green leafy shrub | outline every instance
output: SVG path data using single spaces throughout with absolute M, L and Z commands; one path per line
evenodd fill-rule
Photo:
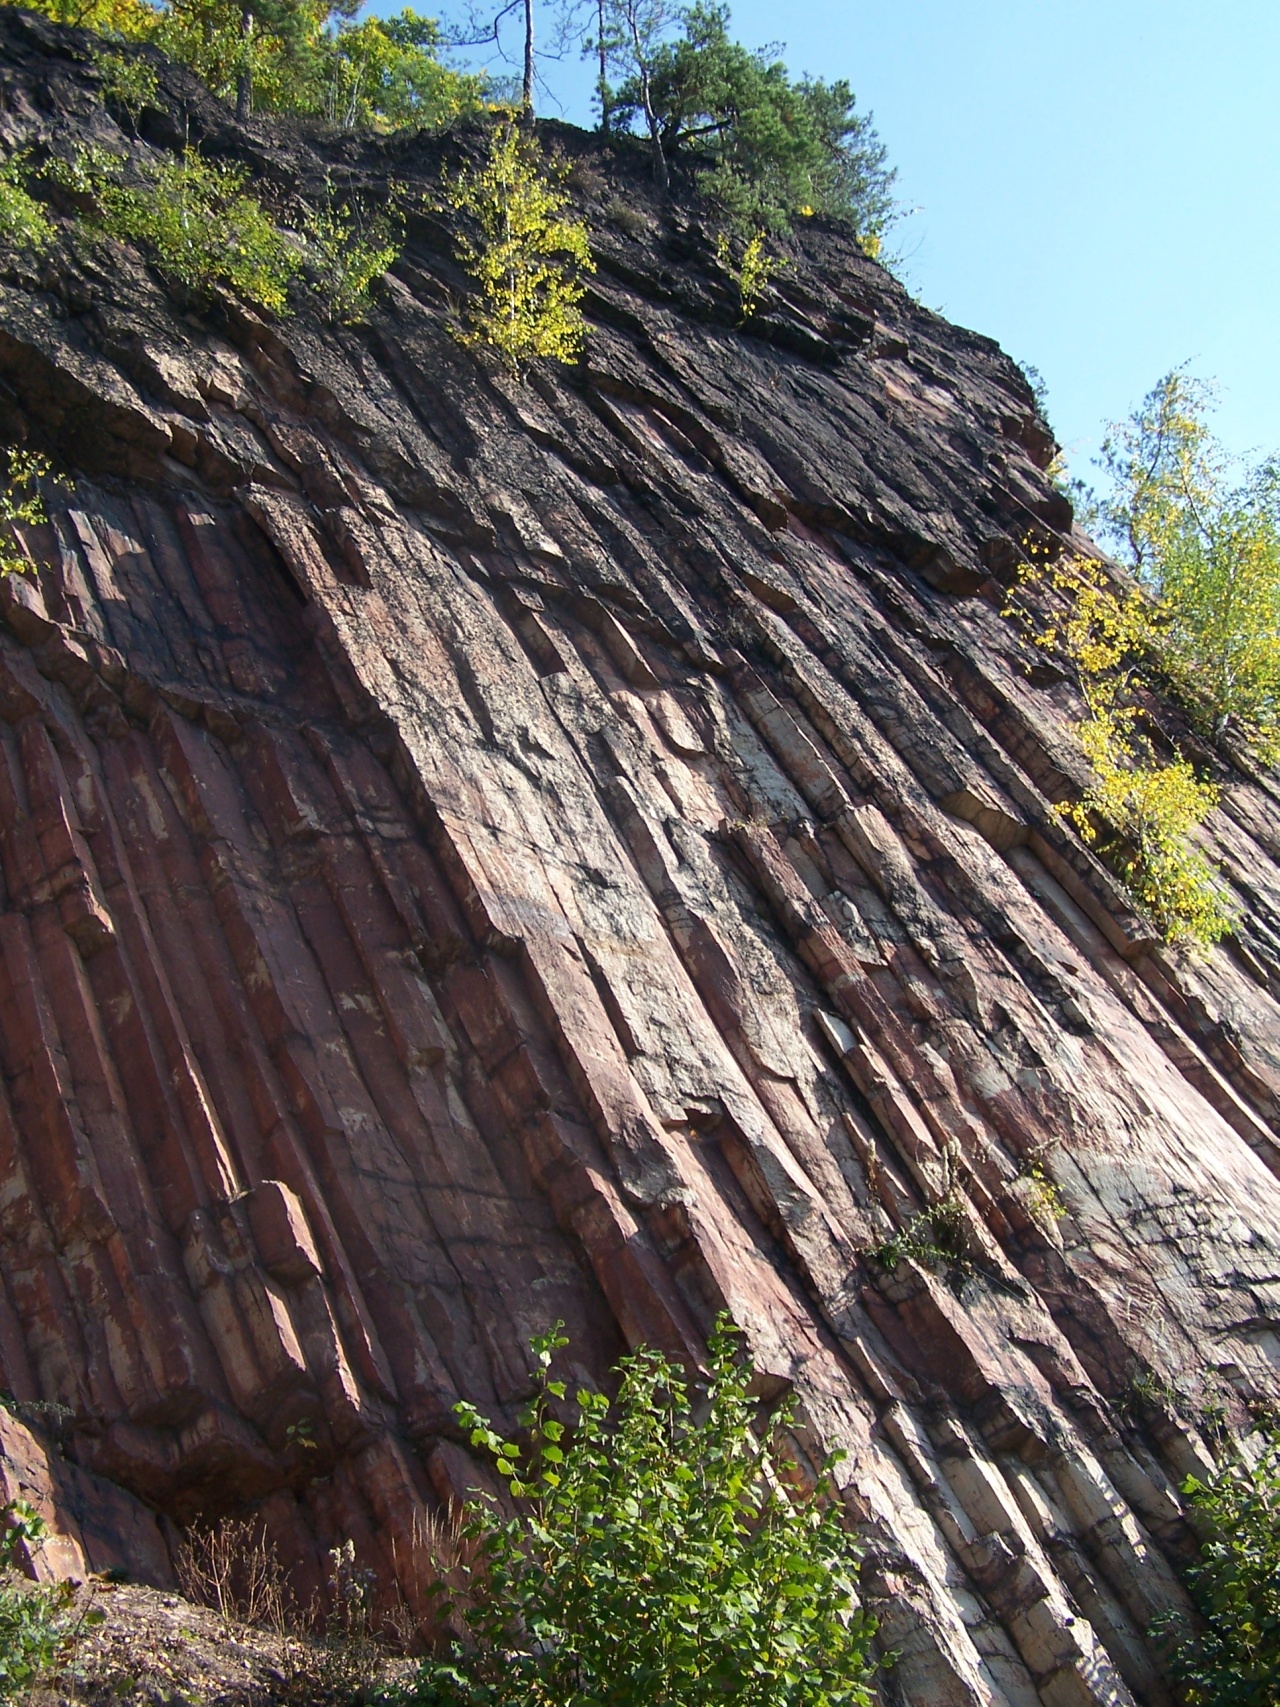
M 302 223 L 315 288 L 337 320 L 348 324 L 362 319 L 370 306 L 372 284 L 392 266 L 402 252 L 395 189 L 393 185 L 391 212 L 371 212 L 354 202 L 329 197 L 324 208 L 306 211 Z
M 1194 841 L 1194 833 L 1218 804 L 1217 788 L 1199 778 L 1185 758 L 1162 762 L 1145 727 L 1137 692 L 1160 656 L 1166 625 L 1161 611 L 1141 588 L 1120 589 L 1099 561 L 1071 558 L 1052 560 L 1032 546 L 1007 610 L 1030 626 L 1036 645 L 1058 653 L 1073 674 L 1088 712 L 1076 729 L 1095 778 L 1079 800 L 1057 808 L 1113 866 L 1136 907 L 1150 918 L 1168 943 L 1206 946 L 1230 932 L 1234 917 L 1229 894 Z M 1058 594 L 1057 615 L 1046 618 L 1025 596 L 1034 590 Z
M 1189 1477 L 1183 1490 L 1211 1527 L 1197 1563 L 1188 1572 L 1188 1585 L 1203 1627 L 1193 1631 L 1174 1619 L 1164 1619 L 1161 1629 L 1174 1645 L 1173 1668 L 1189 1707 L 1280 1707 L 1280 1436 L 1272 1432 L 1255 1464 L 1233 1454 L 1207 1481 Z
M 0 1565 L 10 1580 L 0 1581 L 0 1701 L 28 1696 L 34 1685 L 63 1662 L 83 1629 L 103 1622 L 103 1614 L 89 1606 L 78 1608 L 75 1588 L 66 1582 L 46 1586 L 13 1579 L 21 1568 L 23 1550 L 34 1551 L 47 1538 L 47 1526 L 37 1512 L 25 1502 L 16 1499 L 0 1507 Z
M 513 373 L 540 356 L 571 363 L 580 355 L 587 328 L 579 305 L 585 290 L 580 274 L 594 271 L 586 226 L 564 214 L 569 199 L 534 138 L 519 126 L 513 114 L 504 114 L 495 123 L 486 160 L 480 167 L 465 170 L 445 186 L 448 204 L 472 219 L 477 235 L 460 239 L 459 256 L 477 287 L 461 337 L 467 345 L 491 348 Z
M 973 1269 L 967 1248 L 963 1199 L 957 1189 L 951 1188 L 937 1201 L 915 1215 L 894 1235 L 868 1253 L 883 1267 L 891 1271 L 906 1259 L 930 1268 L 939 1266 L 965 1274 Z
M 100 49 L 94 53 L 94 62 L 100 74 L 100 86 L 104 100 L 124 111 L 135 134 L 143 110 L 157 101 L 159 88 L 158 77 L 155 67 L 145 58 L 111 49 Z
M 496 1434 L 472 1406 L 457 1406 L 474 1445 L 488 1452 L 510 1488 L 517 1514 L 508 1518 L 492 1498 L 468 1507 L 471 1552 L 461 1604 L 471 1641 L 425 1664 L 405 1697 L 412 1707 L 546 1707 L 606 1701 L 613 1707 L 705 1707 L 730 1700 L 744 1707 L 869 1707 L 873 1621 L 856 1607 L 857 1551 L 826 1471 L 814 1489 L 803 1490 L 779 1443 L 790 1414 L 775 1414 L 762 1438 L 754 1432 L 749 1370 L 738 1361 L 735 1329 L 722 1317 L 711 1339 L 709 1390 L 698 1414 L 680 1368 L 650 1349 L 623 1359 L 617 1399 L 580 1391 L 572 1432 L 555 1418 L 553 1406 L 566 1392 L 549 1374 L 553 1353 L 567 1342 L 555 1332 L 534 1341 L 539 1373 L 535 1398 L 522 1419 L 529 1450 Z
M 770 256 L 765 247 L 765 232 L 757 230 L 746 240 L 739 258 L 734 262 L 731 241 L 727 233 L 717 239 L 717 258 L 733 275 L 738 290 L 741 318 L 744 322 L 753 315 L 773 277 L 788 264 L 785 258 Z
M 51 467 L 46 457 L 11 448 L 3 452 L 5 469 L 3 482 L 0 486 L 0 576 L 27 572 L 32 564 L 19 548 L 13 530 L 15 524 L 37 525 L 47 519 L 38 483 L 50 475 Z
M 39 13 L 58 23 L 80 28 L 119 39 L 142 39 L 154 25 L 156 14 L 145 0 L 22 0 L 24 9 Z M 16 4 L 18 0 L 4 0 Z
M 1100 841 L 1134 903 L 1151 919 L 1167 942 L 1206 945 L 1221 939 L 1232 927 L 1234 916 L 1230 895 L 1203 854 L 1193 845 L 1192 835 L 1218 803 L 1218 789 L 1199 779 L 1186 759 L 1159 764 L 1148 739 L 1119 708 L 1097 712 L 1080 726 L 1082 745 L 1095 773 L 1095 781 L 1067 812 L 1086 841 Z M 1113 834 L 1099 838 L 1094 818 L 1101 818 Z
M 142 248 L 165 275 L 194 289 L 205 290 L 224 284 L 251 302 L 278 313 L 286 310 L 288 286 L 302 266 L 301 244 L 284 233 L 245 186 L 248 174 L 242 167 L 208 161 L 190 148 L 180 156 L 158 156 L 137 170 L 141 182 L 126 182 L 126 162 L 99 148 L 87 148 L 57 169 L 60 183 L 92 199 L 89 222 L 108 235 Z
M 437 58 L 442 36 L 436 21 L 406 8 L 392 17 L 372 17 L 340 27 L 327 39 L 316 71 L 316 93 L 310 101 L 330 122 L 346 130 L 365 126 L 381 130 L 410 125 L 420 129 L 437 129 L 465 113 L 481 110 L 486 86 L 484 76 L 454 71 Z
M 26 183 L 30 170 L 27 153 L 23 151 L 13 155 L 0 166 L 0 245 L 12 249 L 38 251 L 47 247 L 52 240 L 53 229 L 41 205 L 27 190 Z

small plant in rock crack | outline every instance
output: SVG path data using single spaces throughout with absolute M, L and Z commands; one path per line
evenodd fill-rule
M 20 1400 L 7 1392 L 0 1395 L 0 1407 L 33 1432 L 38 1433 L 60 1450 L 75 1421 L 76 1413 L 72 1408 L 54 1401 L 42 1400 Z
M 768 255 L 766 248 L 766 232 L 757 229 L 746 241 L 739 259 L 734 262 L 731 239 L 725 232 L 718 237 L 716 247 L 717 259 L 733 276 L 739 294 L 740 325 L 752 317 L 773 277 L 790 264 L 785 258 Z
M 1042 1222 L 1054 1222 L 1064 1219 L 1068 1212 L 1066 1202 L 1057 1184 L 1049 1176 L 1044 1165 L 1043 1156 L 1052 1147 L 1050 1141 L 1038 1145 L 1024 1158 L 1014 1183 L 1026 1207 L 1035 1218 Z
M 940 1158 L 940 1177 L 935 1182 L 939 1197 L 916 1214 L 891 1238 L 867 1253 L 889 1271 L 905 1260 L 911 1260 L 929 1268 L 943 1268 L 954 1278 L 965 1279 L 979 1272 L 969 1250 L 965 1196 L 961 1188 L 961 1157 L 958 1145 L 953 1139 L 943 1147 Z
M 1028 1164 L 1020 1176 L 1025 1200 L 1032 1214 L 1043 1221 L 1057 1221 L 1065 1218 L 1067 1211 L 1066 1203 L 1057 1184 L 1048 1177 L 1040 1163 L 1034 1162 Z
M 296 1422 L 287 1426 L 285 1432 L 287 1445 L 306 1451 L 318 1451 L 318 1443 L 315 1437 L 314 1423 L 310 1417 L 303 1417 Z
M 1149 1370 L 1140 1372 L 1131 1378 L 1117 1402 L 1120 1409 L 1135 1415 L 1145 1408 L 1170 1413 L 1189 1420 L 1191 1407 L 1185 1395 L 1168 1380 Z
M 968 1273 L 972 1266 L 966 1243 L 964 1204 L 958 1189 L 954 1187 L 936 1202 L 918 1213 L 894 1236 L 871 1250 L 869 1254 L 884 1268 L 892 1270 L 905 1260 L 914 1261 L 926 1267 L 944 1267 Z

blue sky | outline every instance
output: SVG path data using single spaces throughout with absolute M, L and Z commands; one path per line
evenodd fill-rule
M 1011 354 L 1040 368 L 1048 387 L 1050 417 L 1077 473 L 1086 474 L 1104 422 L 1125 414 L 1162 373 L 1183 362 L 1221 386 L 1216 431 L 1237 452 L 1280 450 L 1280 336 L 1275 325 L 1280 237 L 1280 151 L 1276 144 L 1280 81 L 1280 7 L 1271 0 L 941 0 L 800 0 L 784 9 L 763 0 L 736 0 L 733 31 L 748 47 L 781 40 L 792 70 L 849 79 L 898 165 L 900 197 L 913 212 L 896 235 L 911 286 L 927 305 L 998 340 Z M 573 61 L 544 65 L 540 111 L 590 124 L 590 71 Z

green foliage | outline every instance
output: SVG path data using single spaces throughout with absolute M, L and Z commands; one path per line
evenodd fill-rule
M 392 212 L 371 212 L 353 201 L 335 201 L 331 194 L 323 208 L 306 212 L 303 221 L 308 260 L 313 270 L 317 294 L 327 303 L 333 317 L 346 324 L 362 320 L 370 304 L 371 285 L 395 263 L 401 251 L 399 223 L 395 210 L 395 186 L 392 186 Z
M 1088 712 L 1076 729 L 1095 779 L 1079 800 L 1058 808 L 1116 869 L 1131 898 L 1170 943 L 1205 946 L 1227 934 L 1234 923 L 1230 897 L 1194 841 L 1194 833 L 1218 804 L 1217 788 L 1199 778 L 1185 758 L 1162 762 L 1146 729 L 1138 697 L 1147 673 L 1162 656 L 1166 632 L 1165 614 L 1139 587 L 1121 591 L 1097 561 L 1064 558 L 1054 562 L 1033 547 L 1006 614 L 1018 615 L 1030 626 L 1037 646 L 1058 652 L 1074 675 Z M 1045 621 L 1025 598 L 1034 589 L 1060 594 L 1057 617 Z
M 295 112 L 320 117 L 345 130 L 365 126 L 386 130 L 400 126 L 434 129 L 481 105 L 486 85 L 485 77 L 455 72 L 439 60 L 440 31 L 435 21 L 406 7 L 394 17 L 352 21 L 359 4 L 309 0 L 256 0 L 257 25 L 248 37 L 243 33 L 241 0 L 168 0 L 155 29 L 155 40 L 169 55 L 190 66 L 215 93 L 227 97 L 237 92 L 241 76 L 249 76 L 254 110 Z
M 1280 761 L 1280 465 L 1272 459 L 1241 473 L 1213 439 L 1204 420 L 1211 397 L 1208 388 L 1177 371 L 1164 376 L 1126 423 L 1113 426 L 1103 446 L 1102 465 L 1111 479 L 1111 492 L 1098 506 L 1097 516 L 1108 538 L 1119 546 L 1159 609 L 1159 662 L 1192 716 L 1210 736 L 1236 731 L 1255 744 L 1266 763 Z
M 482 105 L 487 85 L 484 76 L 456 72 L 439 59 L 441 35 L 436 21 L 406 8 L 394 17 L 354 21 L 360 0 L 249 0 L 180 0 L 20 0 L 57 21 L 82 26 L 119 42 L 149 42 L 196 74 L 219 97 L 243 100 L 253 110 L 299 113 L 324 118 L 341 128 L 436 128 Z M 111 49 L 98 55 L 100 67 L 108 57 L 122 66 L 125 83 L 103 89 L 107 99 L 125 110 L 132 125 L 150 93 L 143 85 L 145 63 Z
M 1174 1670 L 1189 1707 L 1280 1707 L 1280 1435 L 1271 1432 L 1254 1464 L 1234 1454 L 1205 1482 L 1191 1476 L 1182 1488 L 1211 1528 L 1197 1564 L 1188 1571 L 1188 1584 L 1204 1628 L 1194 1633 L 1170 1618 L 1163 1622 L 1164 1633 L 1175 1640 Z
M 146 0 L 2 0 L 6 4 L 22 4 L 23 8 L 43 15 L 58 23 L 81 28 L 104 35 L 131 40 L 143 40 L 155 25 L 156 13 Z
M 47 519 L 38 484 L 51 473 L 51 468 L 47 458 L 13 448 L 4 451 L 5 477 L 0 488 L 0 576 L 27 572 L 31 566 L 27 558 L 18 547 L 13 531 L 15 524 L 38 525 Z
M 53 230 L 39 202 L 32 197 L 25 186 L 30 169 L 26 150 L 14 154 L 0 166 L 0 244 L 7 248 L 34 251 L 43 250 L 52 240 Z
M 529 1449 L 500 1437 L 470 1405 L 457 1407 L 475 1445 L 488 1453 L 510 1488 L 518 1514 L 508 1518 L 491 1498 L 470 1505 L 468 1531 L 474 1550 L 463 1606 L 471 1643 L 424 1665 L 407 1695 L 412 1707 L 647 1707 L 707 1707 L 732 1700 L 744 1707 L 869 1707 L 873 1622 L 856 1607 L 857 1553 L 826 1470 L 816 1488 L 805 1491 L 778 1444 L 790 1414 L 775 1414 L 762 1438 L 754 1432 L 749 1370 L 738 1362 L 736 1330 L 722 1317 L 711 1339 L 709 1391 L 697 1412 L 680 1368 L 649 1349 L 622 1360 L 617 1400 L 582 1390 L 572 1432 L 554 1414 L 566 1387 L 549 1376 L 553 1353 L 567 1342 L 555 1332 L 534 1341 L 539 1373 L 535 1398 L 521 1420 Z
M 11 1570 L 21 1568 L 23 1549 L 36 1549 L 49 1537 L 47 1523 L 28 1502 L 19 1499 L 8 1502 L 0 1508 L 0 1565 Z
M 438 129 L 465 113 L 481 110 L 487 85 L 483 76 L 460 73 L 442 64 L 436 53 L 442 38 L 437 22 L 407 8 L 391 18 L 370 18 L 335 31 L 320 58 L 314 107 L 332 123 L 344 129 L 412 127 Z
M 973 1267 L 966 1247 L 964 1205 L 960 1192 L 953 1187 L 936 1202 L 917 1214 L 891 1238 L 869 1252 L 881 1266 L 891 1271 L 906 1259 L 930 1268 L 943 1267 L 966 1272 Z
M 303 105 L 298 96 L 313 86 L 331 6 L 324 0 L 167 0 L 154 25 L 153 40 L 167 55 L 189 66 L 217 95 L 235 95 L 238 118 L 248 119 L 255 108 L 286 110 Z
M 296 231 L 280 226 L 246 187 L 247 173 L 240 167 L 210 162 L 189 148 L 182 156 L 150 155 L 129 162 L 93 146 L 51 169 L 58 182 L 90 202 L 89 225 L 143 249 L 169 278 L 199 291 L 226 285 L 246 299 L 276 313 L 287 313 L 290 283 L 305 270 L 314 291 L 338 321 L 358 321 L 368 309 L 371 287 L 400 254 L 399 186 L 392 185 L 388 211 L 372 211 L 354 199 L 336 199 L 331 192 L 322 208 L 300 210 Z
M 286 309 L 288 285 L 303 264 L 298 242 L 290 241 L 246 187 L 247 173 L 243 168 L 208 161 L 190 148 L 180 156 L 156 155 L 134 169 L 135 183 L 125 181 L 126 163 L 100 149 L 87 148 L 56 170 L 61 184 L 93 199 L 89 222 L 108 235 L 143 248 L 167 276 L 199 291 L 225 284 L 246 299 L 276 313 Z
M 103 98 L 109 103 L 123 110 L 128 118 L 131 130 L 136 131 L 143 110 L 156 102 L 158 95 L 158 77 L 154 65 L 136 53 L 126 54 L 116 50 L 101 49 L 94 53 L 94 61 L 100 73 Z
M 721 234 L 717 242 L 717 258 L 733 275 L 738 289 L 741 317 L 744 322 L 753 315 L 772 278 L 789 263 L 783 258 L 770 256 L 765 247 L 765 234 L 757 229 L 748 239 L 736 264 L 733 259 L 732 245 L 728 234 Z
M 1025 1202 L 1033 1215 L 1041 1221 L 1059 1221 L 1067 1215 L 1067 1207 L 1059 1187 L 1047 1174 L 1041 1161 L 1031 1160 L 1023 1167 L 1019 1176 L 1019 1182 Z
M 305 1451 L 318 1451 L 318 1443 L 315 1437 L 314 1424 L 310 1417 L 302 1417 L 296 1422 L 287 1426 L 285 1432 L 287 1444 Z
M 628 125 L 649 106 L 655 119 L 665 159 L 685 158 L 699 173 L 699 185 L 739 231 L 784 229 L 797 215 L 822 213 L 849 220 L 865 241 L 880 239 L 892 219 L 894 176 L 869 116 L 858 114 L 848 82 L 792 77 L 770 48 L 751 52 L 728 37 L 728 7 L 702 0 L 680 13 L 681 36 L 649 47 L 629 26 L 636 0 L 612 0 L 614 20 L 607 33 L 613 58 L 628 74 L 612 100 L 611 119 L 615 127 Z
M 1119 710 L 1095 714 L 1080 726 L 1081 742 L 1097 779 L 1068 813 L 1085 841 L 1096 841 L 1095 815 L 1115 832 L 1111 858 L 1130 896 L 1170 944 L 1208 945 L 1229 933 L 1235 918 L 1229 895 L 1206 858 L 1193 846 L 1192 835 L 1219 802 L 1216 786 L 1198 779 L 1190 763 L 1181 758 L 1161 765 L 1146 735 Z
M 540 356 L 571 363 L 582 351 L 586 328 L 579 304 L 584 293 L 581 273 L 594 271 L 586 226 L 564 214 L 569 199 L 557 179 L 564 176 L 546 161 L 534 137 L 520 127 L 513 114 L 504 114 L 494 124 L 486 161 L 480 167 L 464 171 L 445 185 L 448 204 L 471 218 L 477 235 L 460 240 L 459 256 L 478 289 L 468 308 L 468 326 L 459 336 L 469 346 L 491 348 L 513 373 Z
M 0 1701 L 27 1696 L 35 1684 L 63 1659 L 83 1627 L 102 1623 L 104 1615 L 92 1609 L 77 1611 L 74 1587 L 65 1582 L 47 1586 L 6 1581 L 0 1583 Z M 0 1507 L 0 1563 L 9 1574 L 20 1571 L 24 1552 L 33 1552 L 49 1534 L 43 1518 L 25 1501 L 14 1500 Z

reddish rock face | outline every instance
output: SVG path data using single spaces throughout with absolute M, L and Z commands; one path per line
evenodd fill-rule
M 999 583 L 1027 532 L 1052 541 L 1070 515 L 1040 470 L 1052 448 L 1023 378 L 992 344 L 928 315 L 841 233 L 806 227 L 769 311 L 739 330 L 731 282 L 689 210 L 662 211 L 623 162 L 581 175 L 599 261 L 585 364 L 506 381 L 456 347 L 444 311 L 460 284 L 444 228 L 422 215 L 366 326 L 264 322 L 231 305 L 175 304 L 132 252 L 110 246 L 55 272 L 10 267 L 0 310 L 0 428 L 56 455 L 70 480 L 27 541 L 37 572 L 0 586 L 0 1381 L 36 1424 L 56 1405 L 64 1457 L 2 1419 L 9 1489 L 40 1489 L 80 1556 L 164 1578 L 163 1523 L 258 1510 L 305 1590 L 344 1539 L 412 1597 L 420 1517 L 477 1480 L 450 1409 L 464 1395 L 508 1423 L 529 1385 L 528 1336 L 564 1320 L 573 1376 L 598 1381 L 625 1346 L 648 1341 L 696 1363 L 715 1312 L 733 1311 L 768 1391 L 796 1390 L 806 1451 L 846 1450 L 840 1473 L 903 1702 L 994 1707 L 1167 1701 L 1147 1633 L 1191 1547 L 1176 1483 L 1205 1458 L 1202 1421 L 1277 1395 L 1280 1238 L 1277 1150 L 1280 799 L 1273 780 L 1229 771 L 1208 837 L 1244 908 L 1236 938 L 1199 963 L 1169 955 L 1051 808 L 1083 779 L 1066 685 L 1034 686 Z M 267 183 L 431 186 L 452 143 L 346 139 L 326 153 L 264 126 L 248 134 L 176 72 L 146 130 L 251 160 Z M 6 134 L 121 138 L 95 100 L 76 34 L 0 13 Z M 884 1267 L 871 1252 L 942 1199 L 960 1204 L 962 1261 Z M 607 223 L 618 195 L 645 219 L 639 236 Z

